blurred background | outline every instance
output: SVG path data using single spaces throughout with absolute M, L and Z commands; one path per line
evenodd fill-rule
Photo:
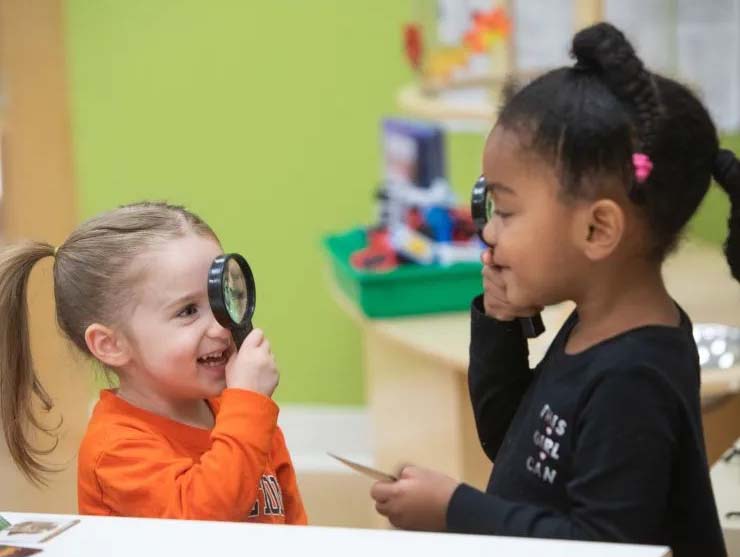
M 473 98 L 434 89 L 408 58 L 408 24 L 421 28 L 429 49 L 457 40 L 449 29 L 451 14 L 503 7 L 512 25 L 497 72 L 526 78 L 540 71 L 567 63 L 571 35 L 584 25 L 606 18 L 624 29 L 649 67 L 690 83 L 707 102 L 728 146 L 740 147 L 740 2 L 736 0 L 551 0 L 467 1 L 375 0 L 371 2 L 228 0 L 0 0 L 0 119 L 2 174 L 0 233 L 2 240 L 29 237 L 59 245 L 80 220 L 123 203 L 147 199 L 183 204 L 204 218 L 221 238 L 225 250 L 242 252 L 252 265 L 259 292 L 255 323 L 265 330 L 279 359 L 281 420 L 298 469 L 310 513 L 321 524 L 376 526 L 367 495 L 371 482 L 347 472 L 325 458 L 324 450 L 336 450 L 369 463 L 387 463 L 377 457 L 378 422 L 372 419 L 372 387 L 367 371 L 381 347 L 367 336 L 375 324 L 337 299 L 322 237 L 375 221 L 375 193 L 382 175 L 381 120 L 393 114 L 438 121 L 445 131 L 448 178 L 463 204 L 480 172 L 480 151 L 495 114 L 495 100 L 470 114 Z M 75 451 L 99 384 L 93 367 L 63 342 L 54 323 L 49 259 L 34 272 L 30 297 L 35 362 L 59 406 L 52 417 L 64 415 L 63 442 L 52 459 L 67 467 L 45 490 L 30 487 L 3 456 L 0 509 L 75 512 Z M 717 250 L 724 238 L 728 210 L 725 195 L 713 187 L 688 234 L 725 280 L 727 274 Z M 695 300 L 696 307 L 723 307 L 730 317 L 711 314 L 701 318 L 729 323 L 738 315 L 740 290 L 721 282 L 718 301 Z M 681 265 L 675 281 L 703 296 L 698 280 L 701 263 Z M 396 407 L 398 424 L 417 419 L 408 409 Z M 426 405 L 423 389 L 414 393 Z M 459 336 L 468 334 L 463 318 Z

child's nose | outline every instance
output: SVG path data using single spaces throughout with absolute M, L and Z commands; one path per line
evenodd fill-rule
M 482 233 L 483 239 L 486 244 L 491 247 L 495 247 L 497 240 L 498 235 L 496 230 L 496 226 L 492 219 L 486 223 L 483 229 Z
M 230 338 L 230 332 L 228 328 L 223 327 L 212 315 L 211 320 L 207 334 L 214 338 L 223 338 L 227 339 Z

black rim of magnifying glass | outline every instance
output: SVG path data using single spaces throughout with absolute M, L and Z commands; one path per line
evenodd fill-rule
M 483 240 L 483 230 L 487 222 L 488 218 L 486 207 L 487 201 L 487 194 L 488 186 L 485 179 L 482 175 L 476 182 L 473 187 L 471 198 L 471 213 L 473 221 L 479 237 Z
M 210 305 L 217 320 L 223 327 L 232 329 L 244 326 L 251 321 L 255 309 L 256 299 L 255 281 L 249 265 L 243 256 L 235 253 L 218 256 L 213 262 L 209 270 L 208 279 L 208 293 Z M 233 260 L 237 262 L 244 276 L 248 295 L 248 304 L 242 321 L 237 323 L 231 318 L 227 308 L 223 287 L 224 273 L 229 260 Z

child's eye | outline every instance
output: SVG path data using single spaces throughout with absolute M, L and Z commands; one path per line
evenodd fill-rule
M 188 305 L 179 312 L 178 311 L 177 317 L 189 317 L 195 315 L 197 312 L 197 306 L 194 304 L 188 304 Z
M 504 219 L 510 217 L 513 213 L 500 210 L 497 207 L 494 195 L 491 191 L 488 190 L 486 198 L 486 216 L 488 221 L 494 216 Z

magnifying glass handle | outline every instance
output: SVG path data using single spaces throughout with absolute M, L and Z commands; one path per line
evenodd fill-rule
M 541 315 L 539 313 L 531 317 L 519 318 L 519 321 L 525 338 L 534 338 L 540 335 L 545 329 Z
M 253 329 L 253 327 L 250 320 L 245 326 L 241 327 L 236 327 L 231 330 L 232 336 L 235 342 L 238 352 L 243 342 L 248 335 Z

